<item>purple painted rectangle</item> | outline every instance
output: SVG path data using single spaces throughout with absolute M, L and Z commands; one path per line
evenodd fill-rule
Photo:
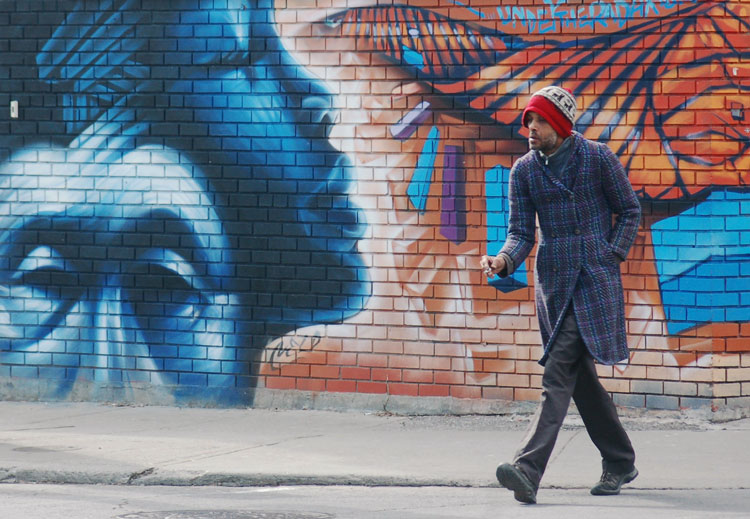
M 413 109 L 408 113 L 397 123 L 390 127 L 390 131 L 393 137 L 399 140 L 405 140 L 412 136 L 417 129 L 430 115 L 430 103 L 426 101 L 422 101 Z
M 442 182 L 441 215 L 441 223 L 440 234 L 455 243 L 461 243 L 466 240 L 466 207 L 464 177 L 464 173 L 459 160 L 462 149 L 456 146 L 446 145 L 444 149 L 444 156 Z

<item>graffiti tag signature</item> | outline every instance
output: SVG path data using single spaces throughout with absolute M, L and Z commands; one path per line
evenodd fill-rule
M 322 337 L 318 334 L 312 335 L 301 335 L 281 337 L 272 342 L 268 347 L 269 354 L 268 361 L 274 369 L 279 368 L 285 361 L 281 359 L 290 359 L 296 354 L 301 352 L 312 351 L 321 341 Z

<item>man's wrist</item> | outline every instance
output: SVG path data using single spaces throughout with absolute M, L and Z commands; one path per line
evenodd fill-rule
M 504 264 L 503 269 L 501 269 L 500 273 L 504 277 L 512 273 L 515 269 L 515 265 L 511 257 L 507 254 L 503 252 L 498 252 L 497 257 L 503 258 Z

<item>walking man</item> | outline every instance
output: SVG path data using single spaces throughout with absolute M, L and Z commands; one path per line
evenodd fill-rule
M 515 163 L 510 174 L 509 198 L 510 208 L 507 240 L 496 257 L 482 256 L 480 264 L 487 275 L 509 276 L 523 262 L 534 246 L 536 218 L 539 223 L 539 243 L 536 257 L 535 278 L 536 309 L 545 352 L 539 363 L 544 366 L 541 401 L 528 432 L 513 461 L 499 466 L 496 475 L 501 485 L 513 491 L 516 501 L 535 503 L 538 488 L 572 397 L 579 411 L 589 435 L 601 454 L 603 469 L 601 480 L 590 490 L 593 495 L 613 495 L 638 475 L 632 445 L 620 422 L 613 402 L 599 381 L 594 362 L 613 364 L 628 358 L 625 328 L 624 298 L 619 265 L 625 258 L 636 236 L 640 218 L 640 206 L 619 159 L 606 145 L 589 140 L 572 130 L 576 112 L 576 100 L 570 91 L 557 86 L 548 86 L 534 93 L 522 115 L 522 123 L 528 130 L 530 151 Z

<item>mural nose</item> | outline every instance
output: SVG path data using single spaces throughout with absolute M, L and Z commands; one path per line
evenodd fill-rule
M 122 299 L 126 292 L 120 287 L 108 287 L 99 291 L 98 296 L 80 306 L 80 311 L 85 314 L 85 325 L 80 328 L 82 344 L 87 344 L 86 355 L 80 355 L 78 374 L 78 379 L 89 379 L 95 382 L 131 384 L 136 381 L 145 382 L 160 386 L 175 382 L 175 378 L 170 378 L 165 374 L 163 360 L 154 357 L 151 343 L 147 344 L 147 338 L 137 326 L 128 307 L 128 303 Z
M 91 302 L 89 306 L 92 317 L 92 326 L 89 331 L 95 359 L 93 363 L 96 368 L 106 369 L 107 381 L 115 375 L 109 369 L 125 369 L 132 366 L 127 366 L 127 339 L 123 329 L 123 324 L 122 320 L 123 310 L 121 298 L 121 289 L 117 287 L 108 287 L 101 290 L 99 298 Z
M 332 129 L 339 115 L 338 111 L 332 105 L 332 101 L 329 95 L 315 95 L 303 99 L 301 103 L 303 110 L 300 115 L 304 121 L 301 121 L 302 129 L 306 129 L 305 136 L 311 138 L 321 138 L 328 139 Z

